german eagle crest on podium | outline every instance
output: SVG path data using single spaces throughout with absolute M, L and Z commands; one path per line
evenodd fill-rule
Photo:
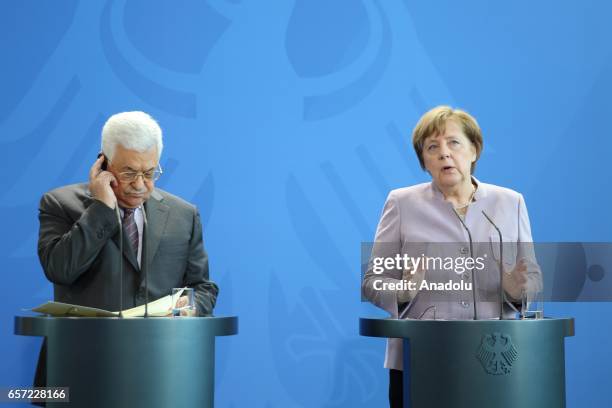
M 480 345 L 476 354 L 477 359 L 479 360 L 487 373 L 493 375 L 504 375 L 510 373 L 512 365 L 518 359 L 518 352 L 511 340 L 510 335 L 502 333 L 496 332 L 495 333 L 483 335 Z

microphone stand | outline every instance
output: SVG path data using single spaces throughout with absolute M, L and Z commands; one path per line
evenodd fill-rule
M 148 241 L 145 237 L 145 235 L 148 231 L 148 226 L 146 213 L 143 202 L 143 205 L 140 207 L 143 215 L 143 237 L 141 257 L 141 269 L 144 275 L 145 287 L 145 307 L 144 318 L 148 318 L 148 276 L 147 253 L 147 243 Z
M 117 218 L 119 225 L 119 272 L 120 277 L 119 288 L 120 298 L 119 307 L 120 305 L 119 312 L 119 317 L 123 319 L 123 230 L 122 219 L 118 203 L 116 203 L 115 210 Z
M 477 317 L 476 290 L 476 283 L 473 266 L 470 271 L 472 282 L 473 309 L 473 320 L 478 320 Z M 468 235 L 470 248 L 470 257 L 473 258 L 473 243 L 472 236 L 470 231 L 462 219 L 457 212 L 453 208 L 453 211 L 459 220 L 461 224 L 466 231 Z
M 499 282 L 500 312 L 499 319 L 503 321 L 503 306 L 504 300 L 503 287 L 503 248 L 502 235 L 500 230 L 490 217 L 486 214 L 484 210 L 482 210 L 482 213 L 495 229 L 498 233 L 500 242 L 499 245 L 500 254 L 499 259 L 499 277 L 500 281 Z

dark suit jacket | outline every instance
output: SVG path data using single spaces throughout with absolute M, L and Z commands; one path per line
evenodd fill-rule
M 43 196 L 40 203 L 40 229 L 38 245 L 38 253 L 45 275 L 54 285 L 54 296 L 56 301 L 114 310 L 119 310 L 119 260 L 123 261 L 123 309 L 145 304 L 144 275 L 138 265 L 135 253 L 124 236 L 123 254 L 119 254 L 119 224 L 115 211 L 90 196 L 87 184 L 77 184 L 63 187 L 50 191 Z M 197 209 L 186 201 L 156 188 L 145 203 L 148 224 L 144 231 L 143 254 L 148 265 L 148 281 L 149 301 L 171 294 L 171 288 L 187 286 L 194 288 L 198 315 L 211 315 L 218 292 L 218 286 L 209 280 L 208 259 L 203 246 L 201 221 Z

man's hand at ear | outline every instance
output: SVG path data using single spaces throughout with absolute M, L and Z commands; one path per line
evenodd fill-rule
M 115 209 L 117 201 L 116 197 L 112 189 L 114 187 L 118 184 L 117 180 L 110 171 L 102 170 L 102 164 L 105 159 L 105 155 L 100 155 L 91 168 L 89 174 L 89 190 L 94 198 L 102 202 L 112 209 Z

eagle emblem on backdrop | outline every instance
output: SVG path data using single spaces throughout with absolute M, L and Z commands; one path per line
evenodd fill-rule
M 502 375 L 510 373 L 512 365 L 518 359 L 518 352 L 511 339 L 510 335 L 496 332 L 496 333 L 487 334 L 482 336 L 481 343 L 477 351 L 476 356 L 487 373 L 493 375 Z

